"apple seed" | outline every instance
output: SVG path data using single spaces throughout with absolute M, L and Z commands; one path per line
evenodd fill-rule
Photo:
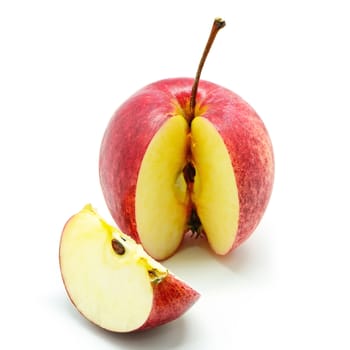
M 194 183 L 194 178 L 196 174 L 196 171 L 192 163 L 193 162 L 188 162 L 184 168 L 183 170 L 184 178 L 187 183 Z
M 190 216 L 188 223 L 188 228 L 191 233 L 191 237 L 193 237 L 193 235 L 196 239 L 202 236 L 203 232 L 202 224 L 195 208 L 192 208 Z
M 111 242 L 113 250 L 114 250 L 116 254 L 121 255 L 123 255 L 125 252 L 125 248 L 117 239 L 113 238 Z

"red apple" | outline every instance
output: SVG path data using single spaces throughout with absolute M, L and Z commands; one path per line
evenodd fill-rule
M 142 247 L 129 237 L 116 228 L 106 223 L 91 206 L 87 205 L 81 211 L 70 218 L 63 229 L 60 245 L 59 255 L 62 278 L 69 297 L 75 306 L 88 320 L 105 329 L 116 332 L 128 332 L 152 328 L 173 320 L 182 315 L 199 297 L 198 293 L 178 279 L 165 268 L 146 254 Z
M 216 19 L 195 79 L 185 78 L 166 79 L 148 85 L 137 92 L 121 105 L 112 117 L 102 140 L 99 165 L 101 186 L 109 209 L 114 219 L 121 229 L 143 245 L 146 251 L 156 259 L 164 259 L 170 256 L 178 249 L 186 232 L 190 231 L 199 235 L 203 233 L 207 238 L 210 246 L 215 253 L 223 255 L 231 251 L 249 237 L 260 221 L 269 201 L 274 179 L 274 160 L 271 142 L 267 131 L 261 119 L 251 106 L 236 94 L 228 89 L 207 81 L 199 80 L 204 61 L 217 32 L 225 24 L 222 20 Z

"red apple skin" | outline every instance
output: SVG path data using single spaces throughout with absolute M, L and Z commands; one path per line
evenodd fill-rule
M 199 299 L 200 295 L 199 293 L 170 273 L 161 283 L 155 284 L 153 288 L 154 292 L 154 297 L 152 309 L 149 317 L 143 326 L 138 330 L 144 330 L 153 328 L 172 321 L 178 318 L 182 315 Z
M 108 207 L 112 216 L 121 229 L 134 238 L 137 242 L 141 243 L 137 231 L 135 216 L 135 197 L 137 178 L 143 157 L 149 144 L 153 137 L 167 119 L 176 114 L 176 106 L 180 106 L 185 110 L 189 102 L 193 82 L 192 78 L 173 78 L 159 81 L 144 87 L 122 104 L 112 117 L 107 128 L 101 144 L 99 166 L 101 187 Z M 240 208 L 238 230 L 235 240 L 229 252 L 237 247 L 247 239 L 255 229 L 261 219 L 269 201 L 272 190 L 274 178 L 274 159 L 271 141 L 265 126 L 260 118 L 251 106 L 236 94 L 228 89 L 207 81 L 200 80 L 197 95 L 197 106 L 207 108 L 201 116 L 208 119 L 213 125 L 222 137 L 230 156 L 235 173 L 239 196 L 239 202 Z

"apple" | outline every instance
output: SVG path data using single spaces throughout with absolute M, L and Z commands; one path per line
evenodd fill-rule
M 128 332 L 152 328 L 173 320 L 180 316 L 198 300 L 200 294 L 177 278 L 159 263 L 146 254 L 142 247 L 131 238 L 109 224 L 93 209 L 91 205 L 87 205 L 79 212 L 71 217 L 65 225 L 61 237 L 59 255 L 61 274 L 68 295 L 72 302 L 82 315 L 95 324 L 105 329 L 116 332 Z
M 187 232 L 197 236 L 205 236 L 211 249 L 218 255 L 225 255 L 237 247 L 249 237 L 259 223 L 268 204 L 274 181 L 274 159 L 271 141 L 265 125 L 254 109 L 238 95 L 226 88 L 208 81 L 200 80 L 201 71 L 207 55 L 217 33 L 226 23 L 220 19 L 215 20 L 195 78 L 175 78 L 158 81 L 146 86 L 134 94 L 118 108 L 110 120 L 101 143 L 99 166 L 100 182 L 105 199 L 112 216 L 119 227 L 141 244 L 152 257 L 158 260 L 166 259 L 176 252 Z

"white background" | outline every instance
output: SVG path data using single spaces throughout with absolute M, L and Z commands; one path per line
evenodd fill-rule
M 349 4 L 346 0 L 238 1 L 137 1 L 0 1 L 0 191 L 1 218 L 0 237 L 0 286 L 1 349 L 231 349 L 350 349 L 350 253 L 349 205 L 350 38 Z M 104 217 L 110 219 L 100 190 L 97 165 L 100 141 L 107 123 L 115 109 L 136 90 L 155 80 L 178 76 L 193 76 L 215 16 L 222 16 L 228 24 L 219 34 L 204 69 L 203 78 L 225 86 L 238 93 L 258 111 L 269 131 L 275 148 L 276 174 L 274 191 L 266 214 L 253 236 L 230 256 L 219 258 L 210 254 L 203 245 L 188 247 L 164 264 L 203 294 L 198 303 L 179 320 L 149 332 L 121 335 L 105 332 L 85 321 L 68 301 L 59 273 L 58 252 L 60 233 L 66 220 L 90 201 Z

